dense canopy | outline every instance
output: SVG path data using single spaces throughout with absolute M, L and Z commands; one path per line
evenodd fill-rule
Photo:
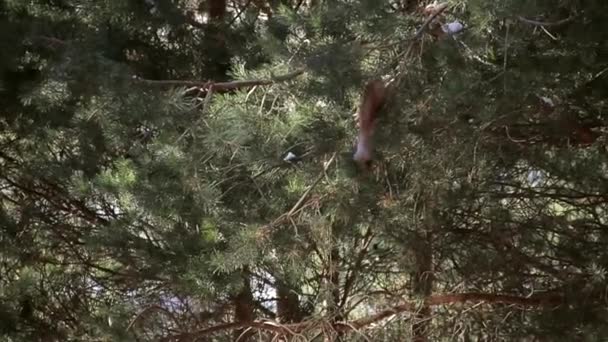
M 608 149 L 608 3 L 604 0 L 448 0 L 443 4 L 414 0 L 2 0 L 0 8 L 0 339 L 8 341 L 593 341 L 608 339 Z M 381 80 L 388 92 L 376 113 L 372 162 L 363 166 L 353 162 L 366 86 Z

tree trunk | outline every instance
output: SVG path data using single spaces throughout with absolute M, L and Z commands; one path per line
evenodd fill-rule
M 297 294 L 293 292 L 291 287 L 283 281 L 279 280 L 276 287 L 278 299 L 277 302 L 277 317 L 281 323 L 289 323 L 300 322 L 304 318 L 302 311 L 300 307 L 299 299 Z
M 344 320 L 343 309 L 339 305 L 341 301 L 340 290 L 340 268 L 339 268 L 341 259 L 338 247 L 335 244 L 331 251 L 330 273 L 329 271 L 330 278 L 329 281 L 331 285 L 331 314 L 332 320 L 331 318 L 332 325 L 336 323 Z M 334 338 L 330 339 L 333 341 L 342 341 L 343 336 L 343 332 L 337 332 Z
M 215 22 L 220 22 L 223 20 L 226 13 L 226 0 L 208 0 L 208 12 L 210 21 Z
M 235 322 L 245 323 L 254 321 L 255 317 L 254 308 L 254 301 L 249 279 L 244 273 L 243 275 L 243 286 L 239 293 L 233 298 L 234 310 L 234 318 Z M 240 337 L 239 341 L 249 341 L 251 336 L 253 335 L 253 331 L 249 331 L 241 337 L 246 328 L 242 329 L 237 329 L 234 333 L 234 339 L 236 340 Z
M 432 294 L 433 280 L 433 254 L 431 236 L 431 232 L 425 231 L 419 238 L 420 242 L 416 248 L 415 253 L 416 270 L 413 275 L 413 290 L 414 296 L 418 299 L 426 299 Z M 428 341 L 428 335 L 430 323 L 431 309 L 428 305 L 424 305 L 417 313 L 416 319 L 412 327 L 413 342 L 424 342 Z

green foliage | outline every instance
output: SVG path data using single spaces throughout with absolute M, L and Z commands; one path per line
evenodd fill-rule
M 514 340 L 537 339 L 600 340 L 607 336 L 604 308 L 608 246 L 606 207 L 606 31 L 606 1 L 452 1 L 440 20 L 461 20 L 468 28 L 457 37 L 412 39 L 425 19 L 408 4 L 367 1 L 249 1 L 216 22 L 204 22 L 208 1 L 12 1 L 0 4 L 0 335 L 10 341 L 117 341 L 177 339 L 223 323 L 253 319 L 303 323 L 289 328 L 309 339 L 322 331 L 310 321 L 345 327 L 407 300 L 422 309 L 381 323 L 383 328 L 344 333 L 344 340 L 412 338 L 435 340 Z M 365 83 L 373 78 L 391 79 L 391 93 L 378 121 L 375 164 L 370 172 L 358 171 L 351 158 L 357 134 L 354 117 Z M 273 79 L 277 82 L 209 91 L 204 82 L 231 82 Z M 451 303 L 433 303 L 445 293 L 471 296 Z M 213 340 L 235 340 L 234 333 L 213 329 Z M 275 332 L 262 330 L 259 335 L 270 340 Z M 297 69 L 302 74 L 282 78 Z

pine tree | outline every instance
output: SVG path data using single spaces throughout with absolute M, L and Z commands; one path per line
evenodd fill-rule
M 163 1 L 11 1 L 0 2 L 0 109 L 0 195 L 0 334 L 14 341 L 113 340 L 271 340 L 275 337 L 336 340 L 600 340 L 608 334 L 604 315 L 606 252 L 606 68 L 604 19 L 608 4 L 602 1 L 451 1 L 439 6 L 417 1 Z M 367 83 L 380 78 L 389 90 L 374 129 L 374 159 L 370 169 L 358 169 L 352 158 L 359 133 L 355 117 Z

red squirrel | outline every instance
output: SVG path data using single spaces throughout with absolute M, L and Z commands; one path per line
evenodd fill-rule
M 364 168 L 368 168 L 372 160 L 373 148 L 373 139 L 378 113 L 386 100 L 387 89 L 382 80 L 373 80 L 368 82 L 365 88 L 357 115 L 358 119 L 359 133 L 355 152 L 353 158 L 357 164 Z

